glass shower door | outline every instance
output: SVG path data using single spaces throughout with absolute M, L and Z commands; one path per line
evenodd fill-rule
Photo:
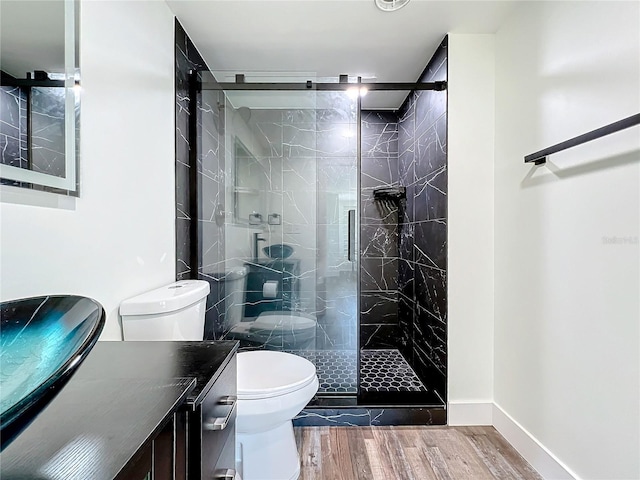
M 319 107 L 316 112 L 317 144 L 317 191 L 317 214 L 318 262 L 315 274 L 317 294 L 316 298 L 318 325 L 316 343 L 315 362 L 321 384 L 320 392 L 328 395 L 353 394 L 357 393 L 358 371 L 358 286 L 359 258 L 357 213 L 358 209 L 359 174 L 357 148 L 357 124 L 358 116 L 356 99 L 345 92 L 317 92 Z
M 201 257 L 206 258 L 208 249 L 223 249 L 224 260 L 213 265 L 203 261 L 203 273 L 211 269 L 210 278 L 217 290 L 212 295 L 213 337 L 239 340 L 242 348 L 287 351 L 307 358 L 315 364 L 321 384 L 319 394 L 355 394 L 357 390 L 358 312 L 358 259 L 357 216 L 358 208 L 357 101 L 345 92 L 304 90 L 290 91 L 220 90 L 212 76 L 208 80 L 205 74 L 202 83 L 202 96 L 211 113 L 219 116 L 218 171 L 208 174 L 219 179 L 215 201 L 202 191 L 201 204 L 217 203 L 224 212 L 223 241 L 200 233 Z M 205 161 L 208 152 L 201 150 L 200 155 Z

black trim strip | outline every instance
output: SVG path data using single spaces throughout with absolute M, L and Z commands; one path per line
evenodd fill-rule
M 13 79 L 6 77 L 3 74 L 1 81 L 1 86 L 18 87 L 61 87 L 65 87 L 65 81 L 61 80 L 53 80 Z
M 189 125 L 188 132 L 189 154 L 189 216 L 190 220 L 189 225 L 190 235 L 190 278 L 194 279 L 198 279 L 199 267 L 199 251 L 198 230 L 199 208 L 198 201 L 199 197 L 198 180 L 198 165 L 197 160 L 198 156 L 197 139 L 198 122 L 197 115 L 197 101 L 199 82 L 199 74 L 195 69 L 189 72 Z
M 303 91 L 307 90 L 326 91 L 344 91 L 354 88 L 365 88 L 369 91 L 394 91 L 417 90 L 428 90 L 443 91 L 447 89 L 447 82 L 443 81 L 420 83 L 315 83 L 308 81 L 305 83 L 220 83 L 213 81 L 202 82 L 202 90 L 251 91 L 263 90 L 266 91 Z

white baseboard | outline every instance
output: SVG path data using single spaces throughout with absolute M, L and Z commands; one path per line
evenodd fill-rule
M 448 425 L 453 426 L 465 426 L 492 425 L 493 406 L 493 402 L 449 402 L 448 407 Z
M 530 463 L 545 480 L 579 480 L 579 477 L 565 465 L 532 435 L 498 405 L 493 403 L 492 419 L 494 428 Z

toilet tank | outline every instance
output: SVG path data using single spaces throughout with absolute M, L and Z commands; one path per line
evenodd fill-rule
M 204 332 L 204 321 L 206 306 L 206 298 L 210 290 L 209 282 L 196 280 L 182 280 L 123 301 L 120 305 L 120 313 L 122 321 L 124 340 L 202 340 Z
M 210 280 L 222 295 L 224 299 L 224 306 L 225 318 L 223 328 L 225 332 L 229 330 L 234 325 L 241 322 L 244 316 L 245 294 L 248 269 L 245 267 L 236 267 L 223 272 L 215 273 L 209 275 Z

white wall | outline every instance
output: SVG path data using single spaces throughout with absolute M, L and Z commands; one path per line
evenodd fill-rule
M 640 477 L 640 409 L 639 306 L 640 130 L 639 126 L 551 157 L 547 166 L 523 165 L 523 155 L 640 112 L 640 2 L 532 2 L 520 6 L 496 35 L 495 250 L 495 402 L 580 479 L 636 479 Z M 629 238 L 631 243 L 607 244 L 607 237 Z
M 448 280 L 448 372 L 449 424 L 491 423 L 490 407 L 493 397 L 493 331 L 494 311 L 493 300 L 494 254 L 493 250 L 494 126 L 494 35 L 450 34 L 448 52 Z
M 165 3 L 156 1 L 140 2 L 83 1 L 81 11 L 81 71 L 82 77 L 81 134 L 81 196 L 65 208 L 55 207 L 56 200 L 43 201 L 48 207 L 28 205 L 33 198 L 20 203 L 1 203 L 1 299 L 58 293 L 71 293 L 93 297 L 105 307 L 108 317 L 101 339 L 118 340 L 121 336 L 117 308 L 123 299 L 175 280 L 174 109 L 174 31 L 173 16 Z

